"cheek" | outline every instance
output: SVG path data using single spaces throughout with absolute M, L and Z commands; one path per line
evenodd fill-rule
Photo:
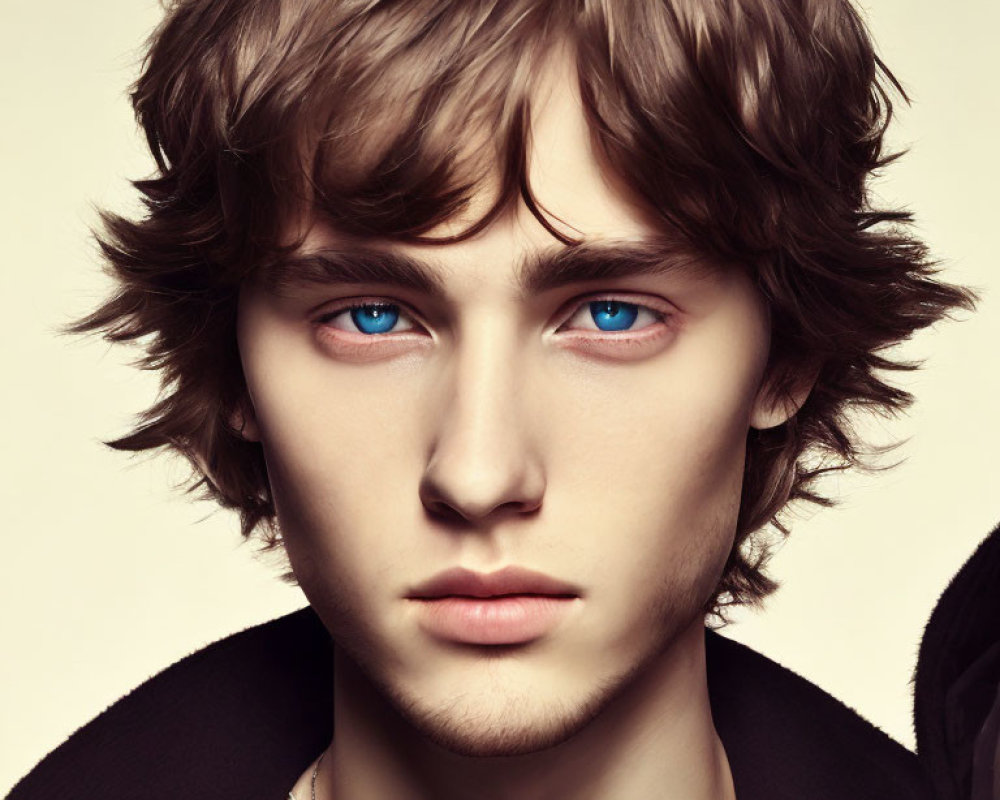
M 557 517 L 571 520 L 579 539 L 570 546 L 600 555 L 593 576 L 599 582 L 606 573 L 621 577 L 623 585 L 642 588 L 647 615 L 671 598 L 688 597 L 694 610 L 701 606 L 716 585 L 733 541 L 739 509 L 749 417 L 763 365 L 758 350 L 719 347 L 717 341 L 705 339 L 690 344 L 680 341 L 666 359 L 624 370 L 595 370 L 562 378 L 559 392 L 545 397 L 546 405 L 561 403 L 562 412 L 548 419 L 550 497 Z M 580 398 L 578 403 L 566 404 L 565 397 Z
M 700 354 L 679 352 L 672 358 L 623 373 L 577 376 L 562 383 L 559 391 L 546 399 L 546 404 L 561 411 L 550 415 L 545 430 L 552 454 L 550 468 L 565 476 L 582 496 L 632 509 L 632 515 L 689 516 L 713 500 L 739 496 L 749 415 L 757 383 L 756 368 L 751 364 L 708 370 Z M 555 479 L 551 485 L 557 491 L 562 482 Z M 577 397 L 577 402 L 566 403 L 566 397 Z
M 378 578 L 368 570 L 392 570 L 392 559 L 400 557 L 398 543 L 402 520 L 396 518 L 407 508 L 399 501 L 408 490 L 416 499 L 419 471 L 413 468 L 417 453 L 413 393 L 399 390 L 404 377 L 389 370 L 338 367 L 316 352 L 300 347 L 282 348 L 279 335 L 246 366 L 270 481 L 286 546 L 295 573 L 306 592 L 319 576 L 349 592 L 351 586 Z
M 401 386 L 412 383 L 419 368 L 416 358 L 403 358 L 377 367 L 336 363 L 318 347 L 302 340 L 299 331 L 286 332 L 277 324 L 270 331 L 265 330 L 243 362 L 273 486 L 341 503 L 354 497 L 364 502 L 380 483 L 379 477 L 392 472 L 406 457 L 412 437 L 412 392 L 401 391 Z M 337 496 L 350 488 L 350 496 Z

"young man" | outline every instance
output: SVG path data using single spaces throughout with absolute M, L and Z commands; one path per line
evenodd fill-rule
M 120 340 L 147 337 L 149 364 L 162 368 L 167 394 L 119 448 L 174 447 L 190 458 L 210 493 L 287 552 L 293 573 L 335 646 L 310 615 L 297 615 L 229 640 L 166 672 L 73 738 L 12 795 L 170 797 L 646 797 L 920 797 L 923 788 L 908 754 L 816 689 L 748 651 L 704 632 L 704 616 L 768 594 L 760 532 L 791 499 L 819 500 L 812 479 L 859 456 L 843 415 L 856 404 L 898 409 L 909 399 L 875 372 L 895 366 L 882 351 L 969 298 L 933 280 L 921 246 L 905 232 L 906 216 L 867 207 L 866 179 L 880 165 L 891 78 L 879 65 L 859 19 L 847 3 L 325 2 L 208 1 L 175 4 L 155 38 L 134 99 L 161 173 L 140 185 L 150 214 L 138 223 L 110 217 L 103 246 L 121 281 L 120 293 L 82 325 Z

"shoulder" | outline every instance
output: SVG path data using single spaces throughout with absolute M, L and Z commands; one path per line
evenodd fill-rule
M 817 686 L 753 650 L 711 631 L 706 640 L 710 692 L 714 720 L 732 766 L 738 796 L 750 800 L 757 798 L 808 798 L 812 800 L 887 800 L 920 799 L 928 796 L 916 756 Z
M 332 722 L 332 646 L 319 620 L 307 609 L 233 635 L 187 657 L 145 683 L 90 722 L 49 755 L 13 789 L 7 800 L 64 800 L 69 797 L 124 798 L 206 800 L 283 798 L 300 773 L 329 740 Z
M 938 601 L 927 625 L 921 644 L 915 678 L 915 729 L 920 756 L 931 778 L 937 796 L 943 800 L 993 796 L 993 785 L 1000 785 L 1000 590 L 1000 529 L 999 525 L 981 544 L 950 582 Z

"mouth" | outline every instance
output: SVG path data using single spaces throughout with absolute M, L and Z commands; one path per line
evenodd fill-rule
M 406 597 L 418 607 L 418 626 L 433 638 L 454 643 L 477 645 L 509 645 L 524 644 L 544 637 L 555 629 L 582 594 L 578 588 L 541 573 L 517 567 L 508 567 L 493 573 L 479 573 L 460 568 L 446 570 L 414 588 Z

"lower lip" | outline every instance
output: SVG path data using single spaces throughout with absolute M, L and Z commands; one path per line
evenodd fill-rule
M 493 598 L 453 597 L 415 600 L 421 608 L 419 624 L 424 631 L 437 638 L 457 643 L 480 645 L 506 645 L 523 644 L 540 638 L 551 632 L 563 618 L 575 598 L 567 597 L 528 595 L 513 595 Z

